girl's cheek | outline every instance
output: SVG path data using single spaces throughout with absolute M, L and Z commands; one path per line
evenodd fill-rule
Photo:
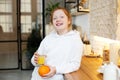
M 55 26 L 56 22 L 57 21 L 53 21 L 53 25 Z

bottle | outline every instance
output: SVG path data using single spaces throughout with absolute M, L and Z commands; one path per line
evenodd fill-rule
M 103 49 L 103 63 L 109 63 L 110 59 L 109 49 L 107 45 L 105 45 Z
M 109 62 L 111 63 L 109 64 L 104 68 L 103 75 L 103 80 L 118 80 L 118 72 L 117 67 L 113 62 Z

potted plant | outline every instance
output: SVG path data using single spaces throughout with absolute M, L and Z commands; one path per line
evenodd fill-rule
M 39 46 L 40 43 L 42 39 L 41 40 L 40 30 L 39 30 L 35 28 L 34 29 L 33 27 L 32 32 L 28 38 L 27 43 L 27 49 L 30 54 L 28 54 L 28 58 L 31 59 L 31 57 L 32 57 L 34 52 L 36 51 Z
M 60 3 L 61 2 L 55 2 L 57 3 L 50 1 L 49 2 L 47 5 L 47 8 L 45 8 L 46 14 L 45 12 L 45 16 L 49 16 L 48 15 L 50 16 L 51 12 L 56 8 L 59 7 Z
M 40 25 L 39 27 L 37 23 L 34 28 L 33 27 L 32 31 L 27 40 L 27 48 L 25 54 L 26 52 L 27 64 L 27 69 L 33 69 L 33 67 L 31 63 L 31 59 L 34 53 L 38 48 L 40 44 L 40 43 L 42 40 L 40 29 Z

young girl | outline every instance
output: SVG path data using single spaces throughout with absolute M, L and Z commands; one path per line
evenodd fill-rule
M 65 8 L 60 8 L 60 7 L 53 10 L 53 12 L 51 14 L 51 23 L 52 23 L 54 27 L 54 31 L 53 31 L 43 39 L 38 49 L 33 56 L 31 60 L 32 63 L 35 67 L 34 71 L 33 71 L 31 80 L 64 80 L 64 78 L 63 74 L 65 74 L 78 70 L 80 66 L 82 54 L 83 52 L 83 44 L 80 38 L 80 35 L 78 31 L 72 30 L 71 24 L 72 22 L 72 18 L 70 14 Z M 46 56 L 45 63 L 47 65 L 50 67 L 50 71 L 49 73 L 44 75 L 44 77 L 41 77 L 38 73 L 38 69 L 40 65 L 38 65 L 38 56 L 41 56 L 44 55 Z

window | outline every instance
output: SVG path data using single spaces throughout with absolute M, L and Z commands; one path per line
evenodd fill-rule
M 31 25 L 32 21 L 31 23 L 32 19 L 31 16 L 32 18 L 31 6 L 31 0 L 21 0 L 21 33 L 30 33 L 31 31 L 32 26 Z
M 36 23 L 41 26 L 42 24 L 42 0 L 34 0 L 36 1 L 32 0 L 21 0 L 21 33 L 30 33 L 31 31 L 33 26 L 31 25 L 34 23 Z
M 21 12 L 31 12 L 31 0 L 21 0 Z
M 12 21 L 12 0 L 0 0 L 0 25 L 2 29 L 3 32 L 13 32 Z
M 31 16 L 28 15 L 24 16 L 25 15 L 21 16 L 21 29 L 22 33 L 30 33 L 31 31 L 32 26 L 31 25 Z
M 42 13 L 42 0 L 37 0 L 37 12 Z
M 12 12 L 12 0 L 0 0 L 0 12 Z
M 10 15 L 0 15 L 0 24 L 2 28 L 2 31 L 5 32 L 13 32 L 12 23 L 12 16 Z

